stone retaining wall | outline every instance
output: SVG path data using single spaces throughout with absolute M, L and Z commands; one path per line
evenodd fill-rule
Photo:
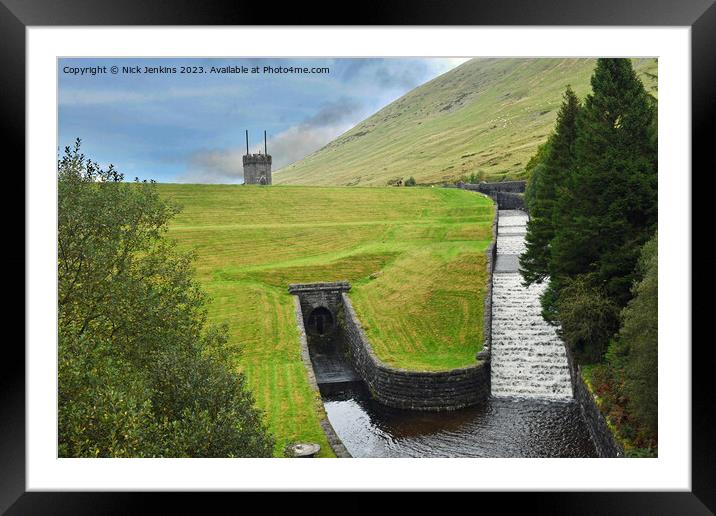
M 417 371 L 394 368 L 384 363 L 376 356 L 355 312 L 347 293 L 351 288 L 348 282 L 317 284 L 295 284 L 288 287 L 296 300 L 296 315 L 301 335 L 301 354 L 308 370 L 312 388 L 318 390 L 308 348 L 303 315 L 320 306 L 327 307 L 335 314 L 353 366 L 366 384 L 374 398 L 384 404 L 396 408 L 427 411 L 442 411 L 455 410 L 483 402 L 490 396 L 490 369 L 492 322 L 492 283 L 496 252 L 498 216 L 498 206 L 496 204 L 492 228 L 492 241 L 486 250 L 487 260 L 487 280 L 484 310 L 483 347 L 476 357 L 476 365 L 445 371 Z M 341 448 L 347 452 L 326 419 L 327 426 L 324 430 L 337 456 Z
M 492 182 L 470 183 L 458 183 L 457 187 L 464 189 L 481 192 L 489 195 L 498 192 L 525 193 L 526 181 L 522 180 L 523 181 L 508 181 Z M 507 210 L 511 208 L 503 208 Z
M 374 353 L 355 312 L 348 296 L 344 291 L 342 295 L 344 309 L 342 322 L 344 333 L 352 363 L 367 385 L 372 395 L 383 404 L 396 408 L 429 411 L 439 411 L 454 410 L 476 404 L 487 399 L 490 393 L 490 373 L 489 360 L 482 360 L 472 366 L 446 371 L 432 372 L 428 371 L 424 372 L 394 368 L 383 363 Z
M 300 354 L 303 362 L 306 369 L 310 387 L 315 392 L 320 400 L 320 392 L 318 387 L 309 352 L 300 299 L 294 294 L 296 323 L 299 330 L 300 350 Z M 320 421 L 320 425 L 334 454 L 339 458 L 350 458 L 352 457 L 338 436 L 321 406 Z
M 491 242 L 486 251 L 487 282 L 484 305 L 483 349 L 477 353 L 476 358 L 479 360 L 490 360 L 491 355 L 492 335 L 492 315 L 493 293 L 493 276 L 497 253 L 497 238 L 499 211 L 497 204 L 493 202 L 494 206 L 494 216 L 491 231 Z
M 524 194 L 526 186 L 526 181 L 506 181 L 502 182 L 493 182 L 489 183 L 485 182 L 477 183 L 457 183 L 456 187 L 462 189 L 479 192 L 489 196 L 496 201 L 499 209 L 510 210 L 526 210 L 524 198 Z
M 308 317 L 313 309 L 320 307 L 324 307 L 328 309 L 337 320 L 342 304 L 341 293 L 345 291 L 349 291 L 351 287 L 347 281 L 338 281 L 330 283 L 296 284 L 291 284 L 288 289 L 290 293 L 296 296 L 300 299 L 303 314 Z
M 526 209 L 524 198 L 524 194 L 520 193 L 506 192 L 494 192 L 493 197 L 497 203 L 500 209 L 509 210 L 520 210 L 525 211 Z
M 582 414 L 596 448 L 599 457 L 605 458 L 624 457 L 624 452 L 622 448 L 616 441 L 604 417 L 597 406 L 593 396 L 586 385 L 582 377 L 581 371 L 578 366 L 572 377 L 574 382 L 574 395 L 580 406 Z

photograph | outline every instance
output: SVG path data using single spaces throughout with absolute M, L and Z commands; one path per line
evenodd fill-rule
M 659 346 L 658 274 L 659 56 L 530 57 L 500 56 L 392 57 L 94 57 L 57 57 L 56 198 L 57 458 L 659 458 Z
M 715 502 L 709 346 L 692 323 L 707 320 L 708 303 L 693 301 L 703 282 L 693 259 L 707 186 L 712 140 L 708 134 L 716 112 L 715 0 L 646 3 L 524 2 L 381 5 L 358 11 L 351 23 L 314 18 L 305 7 L 270 8 L 181 1 L 153 6 L 141 2 L 0 0 L 0 111 L 9 130 L 5 148 L 7 176 L 8 201 L 24 197 L 25 211 L 6 205 L 7 228 L 24 231 L 24 250 L 10 256 L 24 263 L 24 322 L 24 346 L 7 346 L 0 407 L 0 514 L 141 514 L 158 497 L 168 512 L 188 512 L 187 495 L 210 507 L 214 493 L 243 505 L 246 493 L 469 493 L 500 497 L 504 509 L 554 515 L 714 514 Z

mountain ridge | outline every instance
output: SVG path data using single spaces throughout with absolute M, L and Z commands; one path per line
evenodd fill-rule
M 314 153 L 275 172 L 275 184 L 293 184 L 347 186 L 381 186 L 413 176 L 419 184 L 438 184 L 455 181 L 475 173 L 486 180 L 520 179 L 525 177 L 524 166 L 551 131 L 566 86 L 570 85 L 582 100 L 591 90 L 590 79 L 597 59 L 569 58 L 477 58 L 469 61 L 415 88 L 359 123 Z M 648 91 L 657 97 L 657 61 L 654 57 L 633 59 L 634 67 Z

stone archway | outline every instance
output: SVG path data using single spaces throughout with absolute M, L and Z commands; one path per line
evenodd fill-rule
M 343 281 L 326 283 L 290 284 L 288 291 L 296 297 L 297 305 L 297 316 L 301 318 L 299 328 L 305 333 L 306 353 L 309 366 L 314 374 L 318 385 L 337 384 L 361 380 L 353 366 L 347 350 L 342 320 L 343 306 L 343 293 L 350 290 L 350 283 Z
M 310 333 L 315 335 L 322 336 L 332 333 L 335 325 L 335 319 L 330 310 L 322 306 L 313 309 L 308 318 L 306 330 Z

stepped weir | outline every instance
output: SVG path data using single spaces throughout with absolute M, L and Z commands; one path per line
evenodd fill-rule
M 519 269 L 519 255 L 525 250 L 525 236 L 528 217 L 526 213 L 516 210 L 498 210 L 497 256 L 493 280 L 493 292 L 491 390 L 493 396 L 561 400 L 569 400 L 573 398 L 572 386 L 566 350 L 554 327 L 546 322 L 541 315 L 540 296 L 546 287 L 546 283 L 524 287 Z
M 496 248 L 493 257 L 492 294 L 487 306 L 491 306 L 492 319 L 490 345 L 482 359 L 491 360 L 490 376 L 491 394 L 483 403 L 447 412 L 422 412 L 391 407 L 376 399 L 375 392 L 364 382 L 334 382 L 336 375 L 332 364 L 322 364 L 320 353 L 311 353 L 331 429 L 351 456 L 358 457 L 593 457 L 598 454 L 578 404 L 574 399 L 566 350 L 555 329 L 542 318 L 539 298 L 546 285 L 523 286 L 519 268 L 519 255 L 525 250 L 525 236 L 528 217 L 524 211 L 505 209 L 524 206 L 519 192 L 502 192 L 491 186 L 498 208 Z M 320 324 L 309 321 L 312 307 L 304 306 L 308 333 Z M 461 185 L 464 189 L 490 189 L 484 185 L 475 188 Z M 506 203 L 499 195 L 510 195 Z

